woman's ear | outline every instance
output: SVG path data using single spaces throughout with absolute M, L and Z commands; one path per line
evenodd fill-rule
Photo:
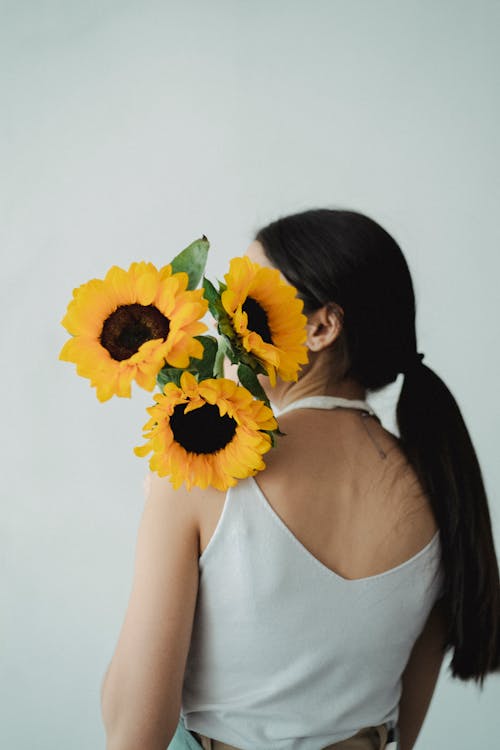
M 307 331 L 307 346 L 312 351 L 320 351 L 330 346 L 336 339 L 339 335 L 342 329 L 343 311 L 341 307 L 330 301 L 329 303 L 315 311 L 308 316 Z

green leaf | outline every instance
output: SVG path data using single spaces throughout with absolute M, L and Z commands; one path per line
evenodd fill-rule
M 232 364 L 240 364 L 240 357 L 238 353 L 233 349 L 232 342 L 227 336 L 223 335 L 223 341 L 224 353 L 228 358 Z
M 224 378 L 224 364 L 225 350 L 224 343 L 221 341 L 219 344 L 217 352 L 214 363 L 213 373 L 216 378 Z
M 251 392 L 254 397 L 262 401 L 267 405 L 269 405 L 269 401 L 265 392 L 259 382 L 256 374 L 251 368 L 244 364 L 239 364 L 237 372 L 238 378 L 241 384 Z
M 197 371 L 200 380 L 214 377 L 214 372 L 215 362 L 219 347 L 218 340 L 212 336 L 203 335 L 194 337 L 203 344 L 203 354 L 202 358 L 190 358 L 189 369 Z
M 192 290 L 197 288 L 203 275 L 207 261 L 208 251 L 210 244 L 206 236 L 204 234 L 202 238 L 198 239 L 193 242 L 176 256 L 171 262 L 173 273 L 186 272 L 189 278 L 188 285 L 188 289 Z
M 220 296 L 215 287 L 209 279 L 204 276 L 202 283 L 202 287 L 204 291 L 204 297 L 208 300 L 209 304 L 217 308 L 221 304 L 220 300 Z
M 174 382 L 178 386 L 180 386 L 180 380 L 181 376 L 184 371 L 183 369 L 164 367 L 158 372 L 157 377 L 157 383 L 163 393 L 163 387 L 166 383 L 170 382 Z
M 204 290 L 206 298 L 210 301 L 215 301 L 219 300 L 220 296 L 216 288 L 212 282 L 204 275 L 202 283 L 202 286 Z

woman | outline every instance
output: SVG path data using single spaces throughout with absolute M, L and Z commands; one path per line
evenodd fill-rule
M 452 649 L 451 676 L 483 682 L 487 674 L 500 669 L 500 582 L 486 494 L 476 455 L 455 399 L 417 351 L 413 286 L 407 264 L 396 241 L 372 219 L 353 211 L 317 209 L 282 218 L 259 230 L 246 252 L 253 261 L 278 268 L 284 278 L 298 289 L 307 317 L 309 360 L 295 383 L 261 381 L 278 412 L 280 429 L 286 434 L 266 457 L 267 469 L 224 493 L 217 490 L 172 490 L 169 481 L 152 474 L 138 538 L 134 586 L 119 642 L 103 685 L 102 703 L 109 750 L 199 748 L 257 750 L 369 750 L 376 748 L 412 750 L 424 720 L 447 649 Z M 399 438 L 384 429 L 366 396 L 393 382 L 400 372 L 405 373 L 397 408 Z M 270 334 L 264 322 L 260 332 L 263 338 Z

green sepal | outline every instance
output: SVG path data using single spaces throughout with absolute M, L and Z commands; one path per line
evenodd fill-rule
M 244 364 L 251 368 L 256 374 L 260 374 L 267 375 L 267 371 L 258 358 L 249 352 L 242 350 L 239 357 L 239 361 Z
M 171 262 L 172 269 L 173 273 L 182 272 L 187 273 L 189 279 L 187 288 L 190 290 L 197 288 L 204 273 L 210 244 L 206 236 L 203 234 L 202 238 L 198 239 L 193 242 L 176 256 Z
M 218 328 L 219 332 L 232 342 L 237 340 L 237 336 L 235 332 L 231 322 L 224 312 L 219 314 L 218 322 Z
M 271 442 L 271 446 L 272 448 L 276 447 L 277 442 L 276 435 L 275 431 L 266 430 L 265 432 L 270 436 Z
M 221 334 L 221 343 L 225 356 L 227 356 L 231 363 L 236 365 L 240 364 L 244 364 L 257 374 L 267 375 L 267 371 L 260 361 L 252 354 L 243 348 L 239 343 L 237 339 L 234 335 L 234 330 L 231 328 L 232 337 L 225 333 L 225 329 L 219 325 L 218 329 Z
M 274 430 L 263 430 L 263 432 L 267 433 L 270 437 L 271 441 L 271 445 L 274 449 L 277 443 L 277 438 L 282 436 L 286 436 L 286 433 L 283 432 L 278 428 Z

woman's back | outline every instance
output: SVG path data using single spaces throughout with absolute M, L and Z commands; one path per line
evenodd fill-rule
M 386 430 L 374 416 L 362 416 L 359 409 L 309 409 L 292 410 L 280 417 L 280 428 L 286 435 L 280 439 L 276 448 L 268 454 L 266 471 L 259 473 L 257 482 L 269 503 L 290 530 L 312 554 L 327 567 L 346 579 L 361 578 L 378 574 L 400 564 L 414 555 L 432 539 L 438 529 L 432 509 L 402 451 L 397 438 Z M 224 493 L 213 493 L 208 502 L 199 505 L 200 553 L 206 548 L 218 524 L 225 500 Z M 380 448 L 386 455 L 381 457 Z

